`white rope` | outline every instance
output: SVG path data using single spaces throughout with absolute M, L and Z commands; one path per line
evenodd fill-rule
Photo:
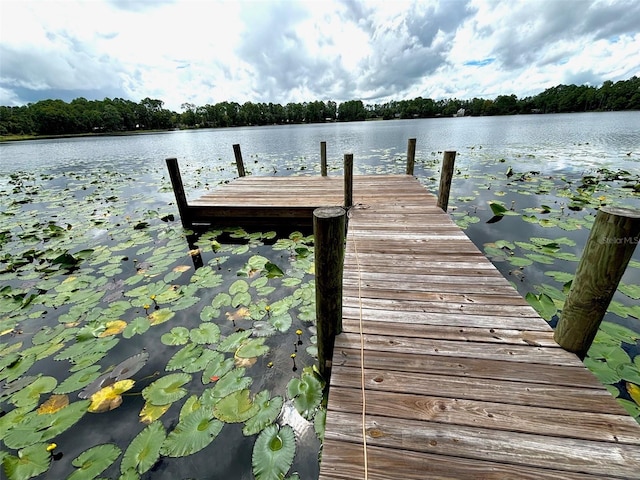
M 356 237 L 353 234 L 352 239 L 354 248 L 358 277 L 358 289 L 359 311 L 360 355 L 361 384 L 362 406 L 361 420 L 362 428 L 363 452 L 364 480 L 368 480 L 368 458 L 366 432 L 366 406 L 365 383 L 364 358 L 364 344 L 363 321 L 363 309 L 361 292 L 362 280 Z M 369 207 L 358 204 L 351 208 L 368 208 Z M 351 217 L 351 209 L 346 216 Z

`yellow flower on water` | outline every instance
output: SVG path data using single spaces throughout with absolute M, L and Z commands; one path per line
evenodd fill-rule
M 292 353 L 290 356 L 295 359 L 297 355 L 295 354 L 297 353 Z
M 303 333 L 304 332 L 300 329 L 297 329 L 295 333 L 298 335 L 302 335 Z
M 47 452 L 51 452 L 52 451 L 56 448 L 57 448 L 57 444 L 55 443 L 49 443 L 51 444 L 47 445 L 46 450 Z

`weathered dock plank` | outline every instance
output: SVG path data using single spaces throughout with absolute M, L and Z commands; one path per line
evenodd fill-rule
M 350 211 L 343 289 L 343 334 L 336 336 L 320 479 L 364 478 L 364 454 L 367 458 L 367 475 L 369 479 L 482 478 L 640 478 L 640 427 L 621 407 L 575 355 L 558 348 L 550 328 L 444 212 L 434 207 L 435 199 L 416 183 L 403 185 L 403 201 L 380 194 L 361 196 L 360 204 Z M 367 404 L 363 416 L 363 397 Z M 414 187 L 416 195 L 407 194 Z
M 640 479 L 640 428 L 574 354 L 564 351 L 553 341 L 553 331 L 444 212 L 436 206 L 436 199 L 409 175 L 354 176 L 354 208 L 350 209 L 343 286 L 343 333 L 336 337 L 320 473 L 321 480 L 366 478 L 373 480 L 442 478 L 523 479 Z M 310 226 L 314 208 L 344 203 L 344 183 L 342 177 L 246 177 L 240 178 L 189 203 L 186 212 L 193 224 L 203 223 L 266 226 Z

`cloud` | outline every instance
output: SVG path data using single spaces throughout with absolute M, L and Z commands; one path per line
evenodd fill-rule
M 277 103 L 361 99 L 370 103 L 421 97 L 493 98 L 501 94 L 531 95 L 560 83 L 616 81 L 640 74 L 640 27 L 634 19 L 640 18 L 640 3 L 635 0 L 517 0 L 398 0 L 254 1 L 196 0 L 138 1 L 112 0 L 49 2 L 25 0 L 0 3 L 0 102 L 18 104 L 42 98 L 67 98 L 79 93 L 97 98 L 116 96 L 138 101 L 146 97 L 164 99 L 166 107 L 178 111 L 184 101 L 201 105 L 224 101 Z

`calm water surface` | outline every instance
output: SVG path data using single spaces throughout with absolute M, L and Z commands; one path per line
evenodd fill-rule
M 319 174 L 319 143 L 326 140 L 330 174 L 341 174 L 343 153 L 353 153 L 356 173 L 404 173 L 408 138 L 417 138 L 416 175 L 431 191 L 436 191 L 442 150 L 458 151 L 450 209 L 478 216 L 482 220 L 467 227 L 466 232 L 478 247 L 497 240 L 528 241 L 532 237 L 567 236 L 576 242 L 576 246 L 566 250 L 579 256 L 589 233 L 586 229 L 567 232 L 555 231 L 521 221 L 520 217 L 507 217 L 495 224 L 485 223 L 492 215 L 487 202 L 498 199 L 508 205 L 513 202 L 518 210 L 562 202 L 553 190 L 543 195 L 518 195 L 507 191 L 505 172 L 509 166 L 518 172 L 539 171 L 538 177 L 578 179 L 603 167 L 638 173 L 640 169 L 640 112 L 595 113 L 468 118 L 450 118 L 196 130 L 120 136 L 27 141 L 0 144 L 0 186 L 18 172 L 64 174 L 54 179 L 63 190 L 66 182 L 83 183 L 83 172 L 92 179 L 100 168 L 130 177 L 131 204 L 139 200 L 141 193 L 176 213 L 172 193 L 159 188 L 167 183 L 165 157 L 178 157 L 188 197 L 192 198 L 237 175 L 232 145 L 241 144 L 247 170 L 254 175 Z M 251 463 L 251 449 L 233 450 L 242 437 L 240 428 L 225 427 L 225 441 L 216 443 L 216 460 L 225 464 L 223 470 L 229 472 Z M 495 262 L 505 277 L 512 279 L 522 295 L 551 280 L 544 274 L 548 267 L 535 264 L 525 269 L 526 275 L 515 277 L 517 270 L 507 262 Z M 175 478 L 205 471 L 209 459 L 203 450 L 201 457 L 186 457 L 164 465 L 163 473 L 156 471 L 153 478 Z M 316 447 L 298 452 L 297 468 L 307 479 L 317 476 Z M 608 314 L 607 318 L 640 332 L 640 321 L 632 316 L 624 319 Z M 640 268 L 629 268 L 622 281 L 631 285 L 640 285 Z M 107 415 L 94 415 L 91 428 L 109 428 Z M 130 423 L 135 426 L 140 405 L 129 408 Z M 617 293 L 615 299 L 629 306 L 638 302 Z M 563 266 L 553 265 L 553 269 L 573 270 L 577 264 L 565 261 Z M 640 207 L 638 195 L 628 200 L 628 206 Z M 628 352 L 631 357 L 638 355 L 638 347 L 629 346 Z M 64 471 L 62 461 L 48 472 Z M 76 434 L 71 430 L 65 434 L 70 444 Z M 131 343 L 131 355 L 142 346 Z M 640 262 L 640 248 L 632 258 Z M 137 431 L 128 432 L 128 441 Z M 66 467 L 73 456 L 69 451 Z

